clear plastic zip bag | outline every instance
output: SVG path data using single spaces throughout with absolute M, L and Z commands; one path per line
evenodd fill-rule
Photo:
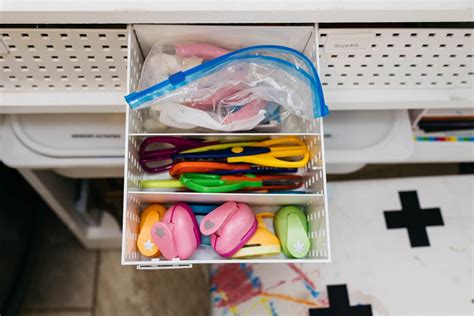
M 228 53 L 224 50 L 217 49 L 205 56 L 197 56 L 190 53 L 184 57 L 179 56 L 177 47 L 175 51 L 177 64 L 183 68 L 189 65 L 189 60 L 194 60 L 191 64 L 198 63 L 197 59 L 203 60 L 200 65 L 176 73 L 154 85 L 124 97 L 132 109 L 150 108 L 150 115 L 166 126 L 182 129 L 202 128 L 220 131 L 239 131 L 252 130 L 264 122 L 281 120 L 291 114 L 308 119 L 324 116 L 328 113 L 318 75 L 312 62 L 303 54 L 289 47 L 267 45 L 244 48 Z M 153 67 L 149 56 L 145 63 L 140 84 L 140 89 L 151 82 L 166 78 L 172 67 Z M 161 51 L 161 66 L 166 59 Z M 209 60 L 204 59 L 219 56 Z

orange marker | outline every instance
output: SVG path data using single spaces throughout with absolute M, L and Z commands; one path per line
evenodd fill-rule
M 148 206 L 142 211 L 141 218 L 139 226 L 139 233 L 137 241 L 137 247 L 141 254 L 148 257 L 159 257 L 160 253 L 151 236 L 151 232 L 152 226 L 162 218 L 165 214 L 166 208 L 161 205 L 157 204 L 153 204 Z

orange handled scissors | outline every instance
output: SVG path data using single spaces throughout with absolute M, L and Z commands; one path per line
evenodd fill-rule
M 173 177 L 178 177 L 184 173 L 209 173 L 221 175 L 243 174 L 247 173 L 256 174 L 272 174 L 293 173 L 297 173 L 297 168 L 281 168 L 269 167 L 247 164 L 232 164 L 223 162 L 197 161 L 184 161 L 176 164 L 169 170 L 169 174 Z

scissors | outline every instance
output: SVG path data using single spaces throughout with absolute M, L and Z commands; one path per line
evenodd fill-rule
M 242 174 L 247 173 L 256 174 L 293 173 L 297 172 L 297 168 L 280 168 L 260 166 L 256 166 L 248 164 L 232 164 L 220 162 L 192 161 L 186 161 L 184 162 L 180 162 L 176 164 L 169 170 L 169 174 L 173 177 L 178 177 L 184 173 L 209 173 L 221 175 Z
M 184 151 L 173 156 L 173 159 L 182 161 L 205 160 L 223 160 L 229 163 L 233 163 L 244 162 L 264 166 L 282 168 L 296 168 L 303 167 L 309 162 L 309 152 L 305 143 L 300 139 L 296 137 L 283 137 L 255 143 L 247 145 L 243 145 L 240 143 L 232 143 L 206 146 Z M 277 158 L 289 158 L 292 160 L 283 160 Z M 298 157 L 303 157 L 299 160 L 293 160 Z M 222 145 L 226 145 L 225 149 L 222 149 Z
M 156 136 L 152 137 L 149 137 L 144 140 L 140 146 L 139 151 L 139 163 L 145 171 L 152 173 L 156 173 L 164 171 L 171 168 L 173 164 L 173 162 L 158 166 L 150 166 L 150 163 L 161 161 L 170 161 L 175 154 L 187 150 L 200 147 L 219 144 L 219 141 L 206 142 L 197 140 L 193 140 L 180 137 L 166 136 Z M 156 144 L 156 146 L 170 145 L 174 146 L 172 148 L 150 149 L 149 148 L 152 144 Z
M 251 137 L 247 138 L 254 141 L 249 140 L 236 143 L 237 142 L 205 141 L 193 140 L 180 137 L 168 136 L 153 136 L 145 139 L 140 146 L 139 151 L 139 162 L 143 169 L 150 173 L 157 173 L 162 172 L 171 168 L 173 164 L 172 160 L 174 155 L 184 151 L 201 147 L 216 146 L 219 148 L 223 149 L 235 146 L 235 144 L 242 145 L 242 146 L 255 144 L 262 137 Z M 151 166 L 152 162 L 169 161 L 169 163 L 158 166 Z M 172 145 L 172 148 L 150 149 L 148 148 L 154 145 L 156 147 L 163 147 L 163 145 Z
M 147 189 L 164 188 L 187 188 L 193 191 L 204 193 L 214 193 L 231 192 L 241 190 L 276 190 L 295 189 L 301 187 L 304 181 L 302 176 L 294 175 L 257 175 L 253 174 L 237 175 L 224 175 L 224 176 L 212 174 L 192 173 L 186 173 L 181 175 L 179 180 L 143 180 L 140 184 L 141 188 Z

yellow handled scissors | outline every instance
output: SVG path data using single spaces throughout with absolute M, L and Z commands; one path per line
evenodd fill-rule
M 300 139 L 296 137 L 283 137 L 259 142 L 248 142 L 221 144 L 202 147 L 185 151 L 174 156 L 177 160 L 186 160 L 184 161 L 204 159 L 204 160 L 223 159 L 230 163 L 245 162 L 263 166 L 285 168 L 297 168 L 306 166 L 309 160 L 309 152 L 305 143 Z M 289 158 L 289 160 L 278 159 L 280 158 Z M 299 160 L 295 160 L 301 157 L 303 157 Z

